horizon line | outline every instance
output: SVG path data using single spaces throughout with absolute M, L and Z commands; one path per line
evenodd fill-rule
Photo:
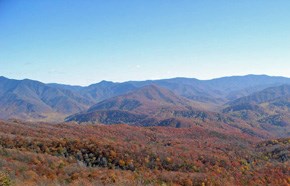
M 53 84 L 69 86 L 86 87 L 103 82 L 118 83 L 135 82 L 154 81 L 164 80 L 179 79 L 194 79 L 200 81 L 210 81 L 223 78 L 239 77 L 254 76 L 263 76 L 281 78 L 290 78 L 290 77 L 276 75 L 260 74 L 245 74 L 243 75 L 233 75 L 223 76 L 207 79 L 200 79 L 192 77 L 173 77 L 163 78 L 153 79 L 135 80 L 131 80 L 123 81 L 117 82 L 119 81 L 104 80 L 106 79 L 93 83 L 91 83 L 87 85 L 76 85 L 63 83 L 53 82 L 44 82 L 40 80 L 32 79 L 28 78 L 20 79 L 12 78 L 0 75 L 0 78 L 3 78 L 11 80 L 22 81 L 27 80 L 39 82 L 45 84 Z

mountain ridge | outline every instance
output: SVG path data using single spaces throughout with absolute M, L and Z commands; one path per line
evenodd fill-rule
M 79 120 L 83 122 L 84 115 L 90 115 L 95 112 L 95 117 L 106 112 L 110 115 L 115 114 L 116 119 L 116 123 L 121 123 L 120 118 L 122 117 L 125 123 L 129 121 L 122 116 L 126 114 L 128 118 L 130 117 L 147 119 L 150 118 L 156 122 L 157 122 L 158 118 L 171 113 L 178 110 L 188 111 L 191 110 L 190 100 L 177 96 L 169 90 L 159 87 L 155 85 L 147 85 L 131 92 L 126 94 L 107 99 L 96 104 L 91 107 L 84 113 L 77 114 L 72 116 L 75 120 Z M 68 121 L 72 120 L 69 117 Z M 97 118 L 95 118 L 97 123 Z
M 282 133 L 284 132 L 284 136 L 290 135 L 290 85 L 282 85 L 280 86 L 267 88 L 263 90 L 238 99 L 234 101 L 229 102 L 222 112 L 229 114 L 234 117 L 242 119 L 249 122 L 254 123 L 268 130 L 276 131 Z
M 202 108 L 193 101 L 183 97 L 176 95 L 171 91 L 155 85 L 148 85 L 126 94 L 107 99 L 98 103 L 91 107 L 86 111 L 66 117 L 66 122 L 76 122 L 80 124 L 86 123 L 111 125 L 112 124 L 127 124 L 135 126 L 157 126 L 183 128 L 190 128 L 196 126 L 201 126 L 208 129 L 214 130 L 218 130 L 220 129 L 239 132 L 254 136 L 264 137 L 270 134 L 264 133 L 261 129 L 257 129 L 242 121 L 231 118 L 225 114 L 223 115 L 217 112 L 212 112 Z
M 253 126 L 262 131 L 267 126 L 269 131 L 276 127 L 278 131 L 285 130 L 283 127 L 288 126 L 285 122 L 289 116 L 287 114 L 287 100 L 280 100 L 267 106 L 254 104 L 246 102 L 243 106 L 236 105 L 233 109 L 240 109 L 244 107 L 245 112 L 233 111 L 228 104 L 237 100 L 264 90 L 274 86 L 290 85 L 290 78 L 280 77 L 273 77 L 265 75 L 248 75 L 246 76 L 237 76 L 220 78 L 209 80 L 200 80 L 192 78 L 178 78 L 142 81 L 131 81 L 120 83 L 116 83 L 108 81 L 104 81 L 84 87 L 80 86 L 73 86 L 57 84 L 45 84 L 40 82 L 27 79 L 19 80 L 8 79 L 4 77 L 0 77 L 0 119 L 10 119 L 12 118 L 33 121 L 53 121 L 57 122 L 62 121 L 69 116 L 75 116 L 79 113 L 83 113 L 94 105 L 98 105 L 100 112 L 95 115 L 91 113 L 86 116 L 89 121 L 89 117 L 100 117 L 103 122 L 113 124 L 114 120 L 113 115 L 116 115 L 121 118 L 117 123 L 121 123 L 131 118 L 131 124 L 136 123 L 136 119 L 140 118 L 142 125 L 179 126 L 203 125 L 210 123 L 219 127 L 225 124 L 253 133 L 251 125 L 251 120 L 256 122 Z M 271 108 L 275 108 L 277 113 L 270 113 Z M 132 98 L 134 92 L 133 99 L 125 99 L 127 94 Z M 146 93 L 146 87 L 152 87 Z M 154 86 L 158 87 L 158 91 L 154 90 Z M 151 100 L 150 96 L 156 98 L 156 100 Z M 115 98 L 122 97 L 121 101 Z M 266 125 L 261 125 L 261 123 L 266 123 Z M 140 101 L 143 102 L 140 106 Z M 236 123 L 233 122 L 233 117 Z
M 89 101 L 83 98 L 68 90 L 54 88 L 50 87 L 45 84 L 40 82 L 27 79 L 21 80 L 12 80 L 5 78 L 1 78 L 0 87 L 0 99 L 1 113 L 0 117 L 3 119 L 7 119 L 11 117 L 15 118 L 28 119 L 43 119 L 52 115 L 59 115 L 59 119 L 64 117 L 60 115 L 64 115 L 80 111 L 88 107 Z

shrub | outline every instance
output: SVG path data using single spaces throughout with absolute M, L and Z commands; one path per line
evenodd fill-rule
M 6 173 L 2 172 L 0 172 L 0 186 L 10 186 L 11 185 L 11 181 L 9 177 Z

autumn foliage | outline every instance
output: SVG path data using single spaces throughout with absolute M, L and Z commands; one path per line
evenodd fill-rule
M 134 127 L 126 125 L 114 125 L 110 126 L 98 125 L 55 124 L 37 123 L 25 123 L 18 121 L 0 122 L 0 183 L 19 185 L 122 185 L 227 185 L 290 185 L 289 177 L 290 173 L 289 158 L 290 139 L 281 139 L 261 141 L 242 134 L 233 134 L 208 130 L 197 126 L 192 128 L 148 127 Z

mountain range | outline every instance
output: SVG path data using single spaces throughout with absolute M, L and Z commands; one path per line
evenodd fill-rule
M 69 121 L 109 124 L 127 124 L 141 126 L 160 126 L 189 127 L 193 125 L 201 125 L 207 127 L 214 127 L 232 130 L 240 130 L 255 135 L 268 135 L 285 136 L 289 135 L 290 117 L 289 111 L 290 101 L 290 78 L 261 75 L 249 75 L 245 76 L 238 76 L 226 77 L 209 80 L 200 80 L 192 78 L 178 78 L 158 80 L 138 81 L 131 81 L 120 83 L 105 81 L 83 87 L 58 84 L 47 84 L 32 80 L 16 80 L 0 77 L 0 119 L 19 119 L 29 121 L 45 121 L 54 122 Z
M 284 128 L 287 134 L 290 135 L 290 129 L 289 131 L 290 121 L 290 85 L 282 85 L 282 86 L 267 88 L 263 90 L 235 100 L 228 103 L 228 107 L 223 110 L 223 112 L 242 119 L 246 121 L 260 125 L 263 128 L 267 130 L 272 132 L 276 130 L 280 127 Z
M 128 123 L 136 125 L 143 125 L 147 126 L 152 125 L 161 125 L 168 119 L 178 118 L 176 113 L 188 113 L 196 111 L 197 112 L 202 106 L 201 104 L 180 96 L 175 95 L 174 93 L 167 89 L 159 87 L 155 85 L 147 85 L 145 86 L 126 94 L 107 99 L 96 104 L 91 107 L 85 112 L 77 114 L 67 118 L 67 121 L 90 122 L 96 122 L 108 124 L 115 124 Z

